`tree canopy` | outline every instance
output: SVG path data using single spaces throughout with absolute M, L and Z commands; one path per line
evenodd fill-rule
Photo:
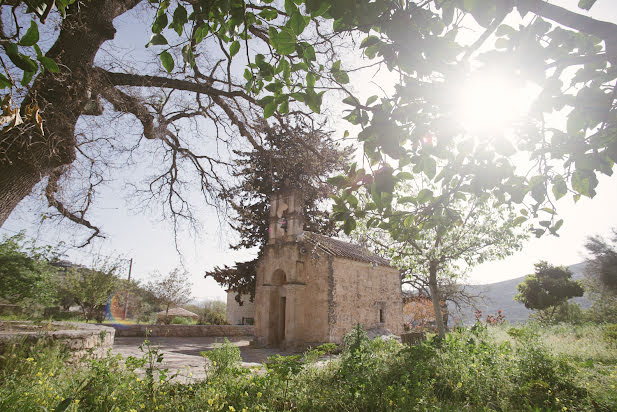
M 57 252 L 52 248 L 35 246 L 26 242 L 23 233 L 13 236 L 4 238 L 0 244 L 0 298 L 10 303 L 23 303 L 27 301 L 42 303 L 51 303 L 55 298 L 52 285 L 57 270 L 49 264 L 57 257 Z
M 563 222 L 557 217 L 555 201 L 569 194 L 575 198 L 595 195 L 599 174 L 612 175 L 617 149 L 614 105 L 617 52 L 617 25 L 588 17 L 578 12 L 540 0 L 340 1 L 317 0 L 273 2 L 182 0 L 172 1 L 109 0 L 73 5 L 66 1 L 56 2 L 62 13 L 60 31 L 51 35 L 51 49 L 38 54 L 35 30 L 27 18 L 16 19 L 12 33 L 7 22 L 1 37 L 9 61 L 6 87 L 18 88 L 9 73 L 37 72 L 24 81 L 19 113 L 44 121 L 6 126 L 2 133 L 0 173 L 7 177 L 0 182 L 1 221 L 46 176 L 46 201 L 61 215 L 92 229 L 93 237 L 101 233 L 86 215 L 115 151 L 146 147 L 157 155 L 156 171 L 145 187 L 146 199 L 158 201 L 174 222 L 194 219 L 186 192 L 192 187 L 202 191 L 206 202 L 216 204 L 228 186 L 229 159 L 205 148 L 204 143 L 245 144 L 261 151 L 264 136 L 253 120 L 263 117 L 283 128 L 296 124 L 288 113 L 304 116 L 322 111 L 323 95 L 332 88 L 344 94 L 350 133 L 363 145 L 364 164 L 353 166 L 335 181 L 342 191 L 335 211 L 348 233 L 362 214 L 355 193 L 364 190 L 373 200 L 366 206 L 379 212 L 384 223 L 391 221 L 395 185 L 421 173 L 436 184 L 465 195 L 492 194 L 500 203 L 518 205 L 518 219 L 534 222 L 534 234 L 557 233 Z M 460 104 L 454 97 L 462 84 L 496 76 L 531 94 L 531 105 L 498 123 L 473 129 L 461 117 Z M 136 69 L 127 62 L 95 64 L 94 59 L 104 42 L 114 38 L 113 19 L 140 5 L 152 19 L 151 38 L 146 45 L 157 54 L 163 73 L 151 67 Z M 100 132 L 82 133 L 76 122 L 101 114 L 101 108 L 133 116 L 142 126 L 144 134 L 126 140 Z M 388 71 L 392 83 L 367 99 L 350 84 L 355 72 Z M 422 222 L 440 218 L 441 198 L 433 196 L 419 198 L 420 191 L 413 199 L 426 205 L 420 214 L 407 213 L 408 225 L 420 227 Z M 81 174 L 89 180 L 67 206 L 62 199 L 62 183 Z M 338 57 L 343 39 L 353 46 L 351 62 Z M 22 55 L 34 62 L 39 54 L 56 62 L 58 74 L 45 58 L 29 70 Z M 14 7 L 25 16 L 33 15 L 19 1 L 3 2 L 2 9 Z M 580 3 L 588 10 L 594 1 Z
M 163 276 L 159 274 L 152 280 L 147 283 L 145 287 L 153 296 L 158 303 L 163 307 L 166 313 L 165 319 L 167 320 L 167 313 L 172 305 L 179 306 L 186 303 L 191 299 L 192 285 L 187 272 L 175 267 L 175 269 Z
M 558 307 L 566 302 L 573 297 L 582 296 L 584 292 L 583 288 L 579 282 L 571 279 L 572 275 L 569 269 L 562 267 L 558 267 L 551 265 L 545 261 L 535 264 L 535 273 L 527 276 L 523 282 L 517 286 L 519 293 L 515 296 L 515 300 L 522 302 L 528 309 L 539 311 L 540 319 L 546 321 L 550 321 Z

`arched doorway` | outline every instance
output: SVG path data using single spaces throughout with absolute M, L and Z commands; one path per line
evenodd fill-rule
M 277 345 L 282 343 L 285 339 L 286 312 L 286 292 L 285 285 L 287 280 L 285 272 L 279 269 L 272 274 L 272 286 L 276 286 L 276 292 L 273 294 L 271 302 L 271 317 L 270 330 L 271 342 Z

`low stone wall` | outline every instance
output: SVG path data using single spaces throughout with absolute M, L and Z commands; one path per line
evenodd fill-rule
M 3 322 L 0 326 L 0 346 L 16 341 L 23 340 L 27 342 L 35 342 L 43 340 L 49 343 L 59 343 L 65 346 L 70 350 L 73 359 L 78 359 L 86 356 L 99 358 L 104 357 L 113 346 L 115 332 L 114 328 L 93 324 L 66 322 L 54 322 L 39 324 L 28 322 L 14 321 L 16 322 Z
M 160 337 L 213 337 L 250 336 L 254 336 L 254 327 L 246 325 L 108 325 L 115 328 L 117 337 L 141 337 L 145 336 Z

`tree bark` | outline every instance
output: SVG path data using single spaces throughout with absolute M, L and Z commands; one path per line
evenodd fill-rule
M 58 63 L 61 73 L 53 73 L 46 71 L 37 77 L 21 105 L 21 112 L 30 104 L 37 104 L 43 119 L 43 133 L 28 122 L 0 135 L 0 227 L 4 224 L 9 215 L 21 200 L 30 193 L 36 184 L 58 168 L 72 163 L 76 156 L 75 126 L 86 105 L 95 94 L 96 87 L 93 64 L 96 54 L 104 42 L 114 38 L 115 32 L 113 20 L 138 4 L 143 0 L 98 0 L 76 4 L 69 8 L 67 15 L 63 20 L 58 38 L 46 55 Z
M 429 288 L 431 295 L 435 317 L 436 324 L 440 338 L 445 338 L 445 328 L 443 320 L 443 315 L 441 310 L 441 306 L 440 302 L 441 298 L 437 281 L 437 272 L 438 266 L 437 262 L 431 261 L 429 265 Z

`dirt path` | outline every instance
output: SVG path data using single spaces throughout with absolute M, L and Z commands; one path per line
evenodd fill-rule
M 222 342 L 224 338 L 204 337 L 152 337 L 148 339 L 153 346 L 157 347 L 164 353 L 163 368 L 169 368 L 170 374 L 178 373 L 179 380 L 185 382 L 200 380 L 206 377 L 204 366 L 205 362 L 200 352 L 210 350 Z M 275 349 L 268 349 L 248 347 L 252 336 L 244 337 L 229 337 L 230 342 L 239 347 L 243 361 L 242 365 L 246 367 L 258 367 L 270 356 L 274 354 L 288 355 L 292 353 L 281 352 Z M 119 354 L 124 357 L 133 356 L 140 358 L 144 355 L 139 346 L 146 338 L 126 337 L 116 337 L 114 343 L 112 354 Z

